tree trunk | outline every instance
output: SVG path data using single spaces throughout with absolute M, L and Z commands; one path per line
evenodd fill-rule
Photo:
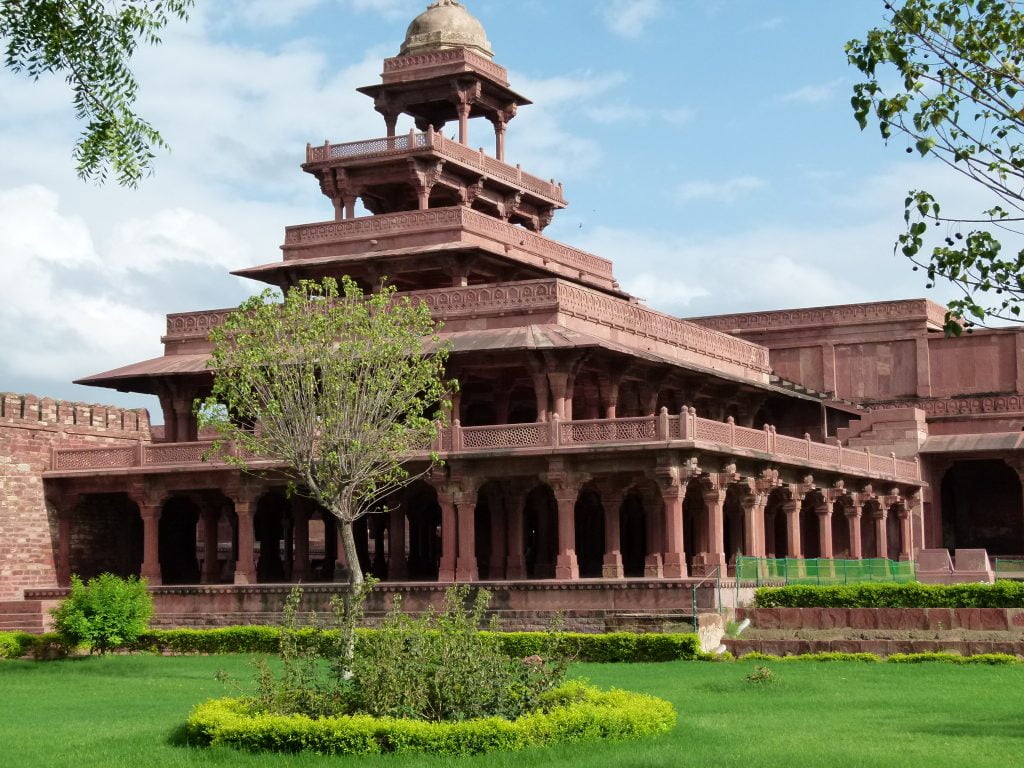
M 364 579 L 354 539 L 353 528 L 353 521 L 339 515 L 338 519 L 341 527 L 341 533 L 348 569 L 348 583 L 352 594 L 364 583 Z

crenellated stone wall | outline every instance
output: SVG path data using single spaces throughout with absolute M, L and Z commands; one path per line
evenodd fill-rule
M 25 588 L 56 585 L 54 561 L 57 525 L 56 516 L 46 503 L 42 474 L 49 466 L 52 447 L 58 443 L 63 446 L 137 442 L 150 440 L 149 414 L 145 409 L 127 409 L 110 406 L 67 402 L 30 395 L 0 393 L 0 600 L 20 598 Z

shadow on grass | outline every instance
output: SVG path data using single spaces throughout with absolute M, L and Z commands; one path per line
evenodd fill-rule
M 943 724 L 934 724 L 907 729 L 922 734 L 947 737 L 951 736 L 962 737 L 1001 738 L 1024 739 L 1024 731 L 1021 727 L 1021 719 L 1003 719 L 999 720 L 985 719 L 968 722 L 960 720 L 947 722 Z
M 170 746 L 174 747 L 193 748 L 203 746 L 190 739 L 186 723 L 182 723 L 172 729 L 165 742 Z

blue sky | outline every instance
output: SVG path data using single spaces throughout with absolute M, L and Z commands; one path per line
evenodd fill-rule
M 975 212 L 987 206 L 936 164 L 907 154 L 901 138 L 885 146 L 873 127 L 862 134 L 851 116 L 848 99 L 857 74 L 846 62 L 842 44 L 882 22 L 882 0 L 464 0 L 486 27 L 497 61 L 509 69 L 513 88 L 535 101 L 509 125 L 508 158 L 538 175 L 563 181 L 570 204 L 546 234 L 615 260 L 619 281 L 653 307 L 682 316 L 932 295 L 944 302 L 948 288 L 926 292 L 919 275 L 892 253 L 907 188 L 928 187 L 951 207 Z M 382 58 L 396 54 L 408 23 L 427 0 L 210 0 L 197 9 L 191 22 L 165 31 L 163 46 L 140 50 L 134 67 L 143 88 L 138 110 L 161 130 L 172 148 L 137 191 L 88 185 L 75 179 L 70 154 L 77 127 L 60 78 L 35 82 L 0 71 L 0 247 L 5 265 L 0 287 L 0 390 L 149 407 L 159 419 L 154 398 L 70 385 L 71 379 L 159 355 L 165 313 L 234 305 L 261 286 L 227 276 L 227 270 L 277 259 L 285 225 L 330 219 L 331 207 L 313 179 L 299 170 L 306 142 L 345 141 L 384 135 L 383 121 L 354 87 L 378 82 Z M 491 151 L 490 125 L 476 121 L 470 139 Z

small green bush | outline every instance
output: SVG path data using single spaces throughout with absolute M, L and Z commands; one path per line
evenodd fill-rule
M 135 642 L 146 629 L 153 612 L 153 605 L 146 581 L 131 577 L 124 579 L 105 572 L 84 584 L 77 576 L 72 576 L 70 594 L 53 612 L 56 633 L 70 646 L 88 645 L 91 653 L 103 654 L 117 647 Z
M 755 591 L 754 606 L 760 608 L 1016 608 L 1024 607 L 1024 582 L 1001 580 L 991 584 L 928 585 L 915 582 L 896 584 L 892 583 L 860 584 L 833 586 L 794 585 L 783 587 L 761 587 Z
M 931 652 L 927 653 L 894 654 L 888 657 L 887 661 L 891 663 L 913 664 L 935 662 L 962 665 L 977 664 L 998 666 L 1019 664 L 1023 661 L 1014 655 L 995 653 L 966 656 L 949 652 Z
M 876 654 L 859 652 L 854 653 L 832 652 L 811 653 L 785 656 L 779 656 L 757 652 L 751 652 L 739 657 L 743 661 L 757 660 L 786 662 L 794 661 L 839 662 L 853 662 L 879 663 L 884 660 Z
M 30 652 L 36 640 L 36 636 L 29 633 L 18 631 L 0 631 L 0 659 L 13 659 L 20 658 Z
M 570 682 L 546 694 L 538 711 L 513 720 L 493 717 L 441 723 L 397 718 L 356 715 L 314 719 L 301 715 L 251 714 L 245 701 L 238 699 L 210 700 L 194 708 L 187 721 L 189 739 L 200 744 L 224 744 L 249 750 L 289 752 L 308 751 L 325 754 L 375 754 L 393 752 L 423 752 L 445 755 L 465 755 L 497 750 L 516 750 L 528 747 L 597 739 L 621 740 L 668 732 L 675 726 L 676 714 L 670 702 L 646 695 L 616 690 L 605 692 L 578 682 Z

